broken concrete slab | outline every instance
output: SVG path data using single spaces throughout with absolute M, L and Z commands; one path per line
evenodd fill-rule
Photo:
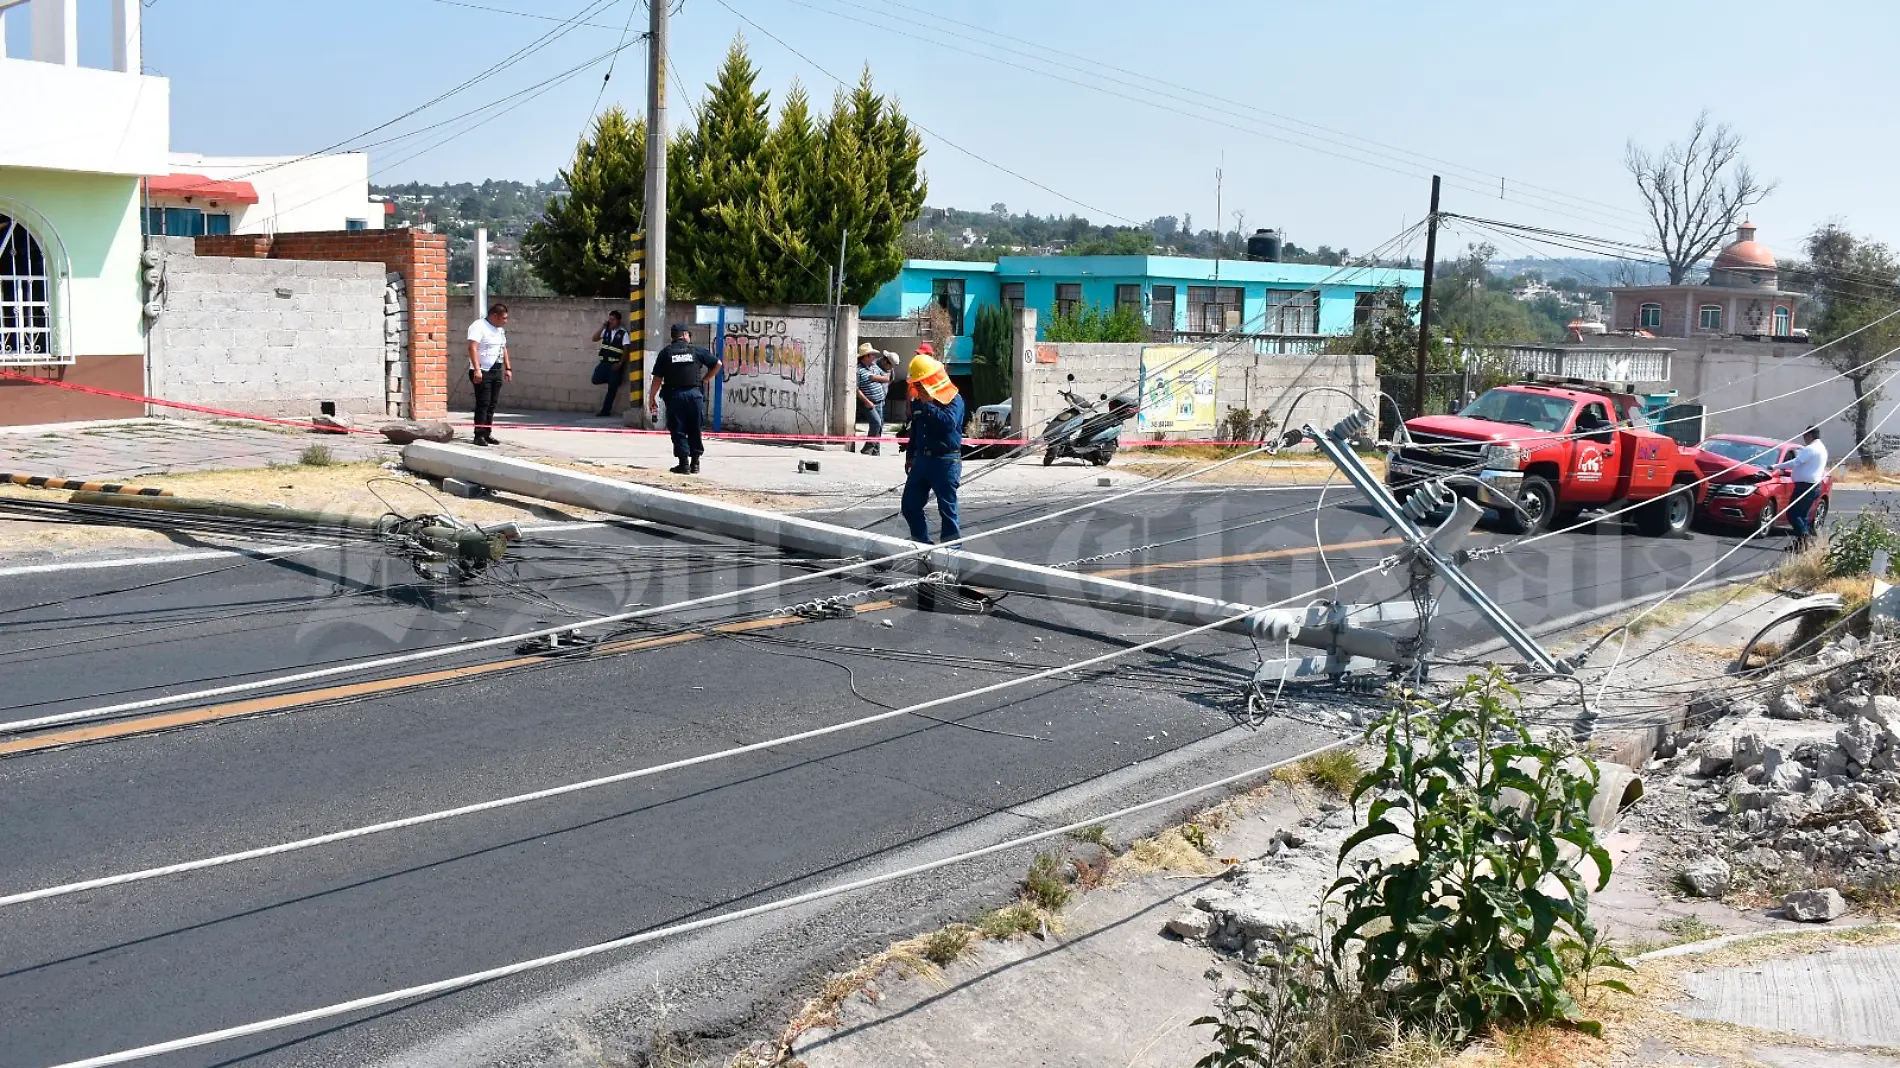
M 1690 999 L 1670 1008 L 1680 1015 L 1847 1045 L 1900 1048 L 1900 944 L 1835 949 L 1739 966 L 1714 968 L 1679 976 Z

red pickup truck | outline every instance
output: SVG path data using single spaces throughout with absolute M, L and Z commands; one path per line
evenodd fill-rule
M 1419 417 L 1404 424 L 1410 440 L 1397 443 L 1388 458 L 1387 485 L 1402 499 L 1423 480 L 1444 479 L 1450 489 L 1498 511 L 1504 526 L 1514 533 L 1536 533 L 1555 521 L 1567 526 L 1585 509 L 1609 510 L 1641 503 L 1632 515 L 1640 533 L 1662 537 L 1688 528 L 1702 496 L 1696 451 L 1649 427 L 1637 396 L 1587 387 L 1522 384 L 1491 389 L 1457 415 Z

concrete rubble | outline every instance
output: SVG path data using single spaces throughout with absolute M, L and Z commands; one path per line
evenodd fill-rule
M 1893 681 L 1862 660 L 1867 646 L 1850 636 L 1828 643 L 1817 658 L 1818 665 L 1839 669 L 1813 680 L 1766 680 L 1767 691 L 1739 699 L 1701 698 L 1690 708 L 1690 722 L 1709 723 L 1697 741 L 1684 733 L 1672 742 L 1678 762 L 1674 803 L 1650 806 L 1643 817 L 1652 831 L 1667 831 L 1684 844 L 1673 881 L 1680 893 L 1718 899 L 1740 885 L 1801 889 L 1779 895 L 1786 918 L 1823 923 L 1847 914 L 1850 905 L 1840 888 L 1900 883 L 1900 698 L 1886 693 Z
M 1320 811 L 1272 834 L 1265 857 L 1237 865 L 1211 884 L 1176 899 L 1179 910 L 1166 922 L 1165 931 L 1186 941 L 1204 943 L 1210 949 L 1252 963 L 1277 962 L 1291 945 L 1310 938 L 1318 928 L 1318 889 L 1324 885 L 1339 845 L 1354 822 L 1351 810 L 1336 802 L 1323 802 Z

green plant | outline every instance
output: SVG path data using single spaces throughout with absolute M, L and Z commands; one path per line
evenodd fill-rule
M 1053 342 L 1133 343 L 1147 341 L 1148 329 L 1139 308 L 1133 305 L 1117 305 L 1110 310 L 1089 302 L 1065 314 L 1059 310 L 1052 310 L 1041 327 L 1041 340 Z
M 925 960 L 940 966 L 951 964 L 962 957 L 971 943 L 972 929 L 961 924 L 940 929 L 925 938 L 921 953 Z
M 1607 883 L 1612 865 L 1587 817 L 1599 784 L 1595 765 L 1558 737 L 1536 741 L 1516 715 L 1517 693 L 1496 668 L 1469 677 L 1441 704 L 1416 699 L 1400 704 L 1368 729 L 1368 738 L 1383 738 L 1384 762 L 1360 778 L 1351 800 L 1371 799 L 1365 826 L 1342 844 L 1337 860 L 1341 873 L 1326 895 L 1345 910 L 1330 946 L 1335 965 L 1351 969 L 1364 989 L 1392 990 L 1403 1022 L 1415 1029 L 1463 1037 L 1495 1024 L 1560 1021 L 1593 1031 L 1567 989 L 1562 945 L 1592 943 L 1583 862 L 1596 866 L 1598 890 Z M 1409 848 L 1351 861 L 1359 847 L 1392 839 Z
M 299 454 L 299 464 L 304 466 L 321 467 L 330 466 L 336 463 L 335 457 L 329 447 L 324 445 L 310 445 Z
M 1068 836 L 1077 841 L 1098 846 L 1104 849 L 1112 849 L 1108 835 L 1106 824 L 1094 824 L 1069 832 Z
M 1213 847 L 1207 829 L 1199 823 L 1191 822 L 1180 827 L 1181 836 L 1197 850 L 1203 854 L 1212 855 Z
M 1218 1015 L 1197 1018 L 1192 1026 L 1213 1026 L 1216 1050 L 1197 1061 L 1194 1068 L 1242 1068 L 1249 1065 L 1276 1068 L 1342 1068 L 1361 1065 L 1392 1043 L 1393 1031 L 1383 1023 L 1383 997 L 1339 986 L 1330 967 L 1319 960 L 1310 944 L 1289 945 L 1280 965 L 1266 972 L 1264 984 L 1257 988 L 1229 990 L 1220 998 Z
M 974 402 L 976 406 L 998 403 L 1011 397 L 1013 388 L 1014 362 L 1011 357 L 1011 317 L 1008 309 L 1002 304 L 983 304 L 977 310 L 971 340 Z
M 1219 438 L 1226 441 L 1248 442 L 1263 441 L 1277 427 L 1277 422 L 1269 411 L 1256 412 L 1244 407 L 1229 407 L 1218 430 Z
M 1833 524 L 1824 558 L 1826 575 L 1832 579 L 1868 574 L 1872 570 L 1874 553 L 1885 550 L 1892 561 L 1900 562 L 1900 532 L 1896 532 L 1890 511 L 1883 507 L 1863 509 L 1846 522 Z
M 1027 901 L 1047 911 L 1054 912 L 1060 910 L 1068 901 L 1072 892 L 1063 876 L 1063 868 L 1066 858 L 1061 851 L 1051 851 L 1038 854 L 1032 863 L 1024 883 L 1023 892 Z

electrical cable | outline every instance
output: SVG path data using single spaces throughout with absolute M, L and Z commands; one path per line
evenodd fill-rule
M 1323 587 L 1267 605 L 1071 663 L 869 715 L 768 739 L 600 777 L 443 810 L 390 820 L 257 848 L 0 896 L 0 907 L 137 882 L 281 854 L 551 798 L 648 777 L 811 740 L 1015 688 L 1130 656 L 1241 622 L 1259 612 L 1300 600 L 1327 589 Z M 1379 570 L 1375 565 L 1348 576 L 1341 585 Z

